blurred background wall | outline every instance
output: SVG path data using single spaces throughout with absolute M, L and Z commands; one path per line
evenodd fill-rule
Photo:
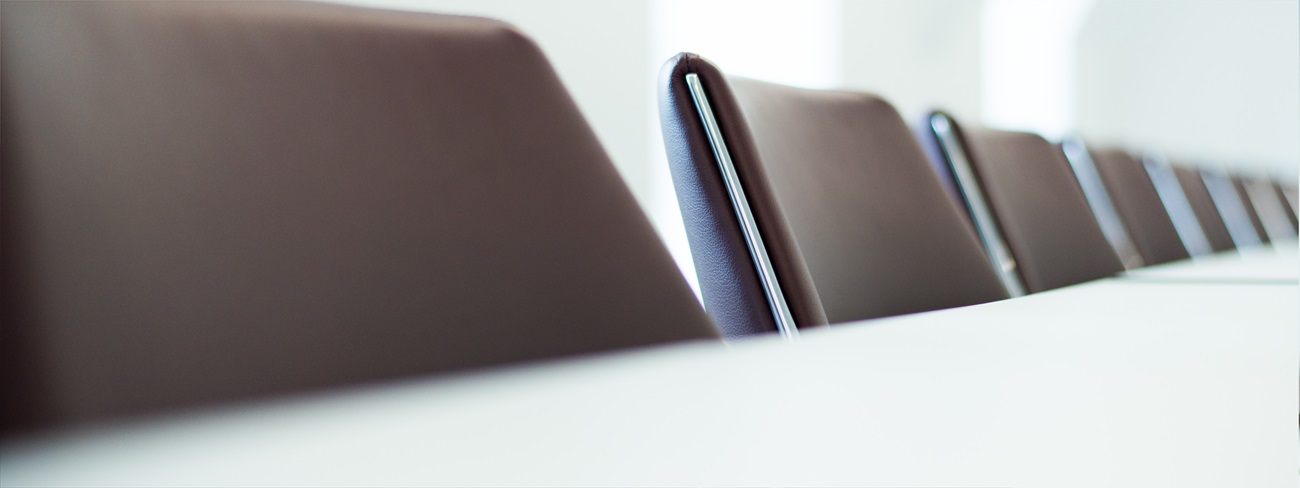
M 961 119 L 998 127 L 1037 131 L 1051 138 L 1078 133 L 1093 143 L 1164 152 L 1175 159 L 1289 180 L 1300 176 L 1300 6 L 1296 0 L 1199 0 L 1173 1 L 1060 0 L 336 0 L 373 7 L 487 16 L 512 22 L 535 39 L 544 50 L 693 285 L 695 279 L 659 133 L 655 87 L 660 65 L 683 49 L 704 55 L 732 74 L 800 86 L 866 90 L 885 96 L 913 124 L 929 108 L 943 108 Z
M 1078 131 L 1097 140 L 1119 143 L 1134 148 L 1150 146 L 1167 152 L 1171 157 L 1189 158 L 1203 164 L 1226 166 L 1295 180 L 1300 155 L 1300 1 L 1240 1 L 1134 2 L 1099 2 L 1092 11 L 1079 35 L 1077 92 L 1078 117 L 1073 121 Z

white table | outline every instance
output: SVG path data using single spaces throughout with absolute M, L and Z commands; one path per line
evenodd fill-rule
M 1269 246 L 1243 249 L 1239 251 L 1228 251 L 1207 256 L 1128 271 L 1120 276 L 1138 280 L 1176 282 L 1267 283 L 1294 284 L 1300 283 L 1300 251 L 1295 240 Z
M 11 440 L 0 447 L 1 485 L 554 485 L 1157 486 L 1295 486 L 1297 479 L 1297 385 L 1300 380 L 1300 287 L 1149 283 L 1113 279 L 992 304 L 809 331 L 792 345 L 771 337 L 729 345 L 691 344 L 341 392 L 35 438 Z

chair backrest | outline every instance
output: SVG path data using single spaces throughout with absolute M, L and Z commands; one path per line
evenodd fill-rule
M 1267 237 L 1271 241 L 1282 241 L 1296 239 L 1296 228 L 1292 221 L 1294 210 L 1282 187 L 1277 182 L 1262 178 L 1247 178 L 1238 179 L 1246 193 L 1249 205 L 1256 213 Z
M 946 114 L 935 112 L 926 114 L 912 126 L 913 134 L 917 139 L 932 169 L 938 176 L 949 197 L 960 207 L 964 207 L 966 203 L 964 199 L 945 156 L 944 143 L 936 137 L 934 124 L 945 124 L 948 119 Z M 969 218 L 969 214 L 964 212 L 963 217 Z
M 921 144 L 930 160 L 932 168 L 944 183 L 950 197 L 960 208 L 964 209 L 963 216 L 973 228 L 1000 280 L 1011 297 L 1019 297 L 1026 293 L 1015 259 L 1002 233 L 998 220 L 989 206 L 988 201 L 967 157 L 956 125 L 950 116 L 942 112 L 931 112 L 916 131 Z
M 1123 265 L 1096 220 L 1062 152 L 1055 146 L 1037 134 L 973 127 L 963 127 L 950 120 L 961 143 L 960 151 L 973 170 L 972 175 L 987 200 L 987 204 L 998 223 L 997 227 L 1015 259 L 1017 270 L 1026 291 L 1032 293 L 1111 276 L 1123 270 Z M 963 175 L 954 172 L 960 182 Z
M 1060 148 L 1070 164 L 1077 181 L 1106 237 L 1127 269 L 1132 269 L 1144 266 L 1145 262 L 1116 207 L 1115 203 L 1098 171 L 1097 165 L 1093 160 L 1091 153 L 1082 140 L 1075 136 L 1062 141 Z
M 1237 195 L 1240 200 L 1252 227 L 1255 231 L 1262 243 L 1269 243 L 1271 240 L 1258 212 L 1249 196 L 1249 191 L 1243 178 L 1239 176 L 1231 176 L 1231 181 Z
M 1141 160 L 1121 149 L 1091 147 L 1088 152 L 1134 244 L 1146 265 L 1154 265 L 1189 258 L 1188 253 Z
M 1234 249 L 1235 244 L 1230 233 L 1211 196 L 1199 171 L 1184 165 L 1175 163 L 1172 169 L 1213 251 L 1218 252 Z
M 1300 221 L 1297 220 L 1298 204 L 1299 198 L 1296 184 L 1283 184 L 1273 180 L 1272 185 L 1276 194 L 1277 198 L 1281 203 L 1284 209 L 1286 215 L 1290 222 L 1293 233 L 1300 230 Z
M 728 334 L 744 334 L 774 329 L 768 309 L 744 234 L 744 215 L 751 213 L 797 326 L 846 321 L 973 304 L 1005 298 L 1006 294 L 968 226 L 962 220 L 957 206 L 948 198 L 902 118 L 887 102 L 867 94 L 800 89 L 724 76 L 716 66 L 694 54 L 680 54 L 667 62 L 661 76 L 661 115 L 670 164 L 696 262 L 706 307 Z M 728 194 L 728 174 L 733 171 L 745 197 L 739 201 Z
M 105 419 L 289 392 L 692 339 L 717 338 L 715 329 L 543 54 L 532 41 L 509 26 L 487 19 L 382 11 L 321 4 L 217 2 L 48 2 L 4 5 L 2 74 L 3 272 L 3 424 L 6 431 Z
M 1165 208 L 1178 234 L 1189 254 L 1194 257 L 1207 255 L 1215 252 L 1176 174 L 1166 158 L 1158 152 L 1145 152 L 1142 157 L 1143 165 Z
M 1234 184 L 1232 179 L 1227 175 L 1211 169 L 1203 169 L 1199 171 L 1203 185 L 1206 189 L 1216 210 L 1227 230 L 1236 248 L 1259 246 L 1262 242 L 1260 235 L 1256 230 L 1242 198 Z

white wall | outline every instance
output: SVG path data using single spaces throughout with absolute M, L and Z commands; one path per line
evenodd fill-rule
M 1295 180 L 1300 159 L 1300 5 L 1294 0 L 1202 2 L 1099 2 L 1081 31 L 1078 47 L 1078 126 L 1081 133 L 1094 140 L 1160 150 L 1175 158 L 1207 158 L 1211 165 L 1227 165 Z
M 977 120 L 980 116 L 980 0 L 844 1 L 842 17 L 844 86 L 881 95 L 895 105 L 909 123 L 915 123 L 925 111 L 939 107 L 962 119 Z
M 1076 78 L 1076 42 L 1081 28 L 1095 4 L 1095 0 L 987 0 L 980 14 L 980 57 L 982 80 L 981 90 L 982 122 L 991 127 L 1036 132 L 1052 140 L 1058 140 L 1074 131 L 1076 116 L 1075 84 Z

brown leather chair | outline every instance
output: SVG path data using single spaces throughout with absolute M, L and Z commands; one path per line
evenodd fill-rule
M 1211 245 L 1187 195 L 1173 168 L 1161 153 L 1152 151 L 1143 152 L 1142 164 L 1178 234 L 1189 254 L 1194 257 L 1208 255 L 1215 252 Z
M 1297 186 L 1293 184 L 1284 185 L 1273 180 L 1272 185 L 1277 198 L 1282 204 L 1286 215 L 1291 225 L 1293 233 L 1300 231 L 1300 222 L 1297 218 Z
M 715 65 L 696 55 L 684 53 L 669 60 L 660 74 L 660 110 L 669 161 L 697 267 L 705 305 L 728 336 L 894 315 L 986 302 L 1007 296 L 956 206 L 947 196 L 901 117 L 885 100 L 859 93 L 802 89 L 725 76 Z
M 1226 228 L 1235 247 L 1239 248 L 1259 246 L 1262 242 L 1260 233 L 1256 229 L 1251 215 L 1247 210 L 1242 194 L 1238 192 L 1231 177 L 1222 172 L 1211 169 L 1203 169 L 1199 171 L 1203 185 L 1207 191 L 1217 212 Z
M 1234 249 L 1235 244 L 1211 196 L 1199 171 L 1183 165 L 1174 163 L 1172 169 L 1213 251 L 1218 252 Z
M 1032 293 L 1111 276 L 1123 270 L 1123 265 L 1103 233 L 1061 151 L 1038 134 L 962 126 L 949 118 L 947 122 L 953 129 L 959 147 L 946 155 L 959 181 L 974 179 L 973 186 L 981 190 L 996 224 L 995 228 L 1010 250 L 1025 291 Z M 969 164 L 971 171 L 965 179 L 960 171 L 958 155 Z M 972 193 L 962 193 L 971 208 Z
M 217 2 L 5 2 L 2 27 L 3 321 L 0 343 L 4 431 L 64 425 L 292 392 L 694 339 L 716 339 L 716 330 L 546 59 L 533 42 L 509 26 L 487 19 L 393 12 L 321 4 Z
M 1293 240 L 1296 236 L 1296 227 L 1294 223 L 1294 209 L 1291 201 L 1286 195 L 1284 187 L 1277 182 L 1266 178 L 1244 177 L 1236 179 L 1240 184 L 1248 202 L 1247 207 L 1254 211 L 1264 231 L 1262 235 L 1266 236 L 1269 241 L 1276 241 Z
M 1101 178 L 1145 265 L 1155 265 L 1190 258 L 1189 254 L 1141 160 L 1126 151 L 1115 148 L 1100 148 L 1094 147 L 1089 149 L 1089 153 Z
M 1271 241 L 1266 228 L 1260 218 L 1257 210 L 1250 199 L 1249 195 L 1249 191 L 1246 186 L 1245 180 L 1239 176 L 1231 176 L 1231 181 L 1237 196 L 1240 200 L 1252 227 L 1263 244 Z
M 1126 269 L 1140 268 L 1146 264 L 1143 257 L 1136 245 L 1127 225 L 1118 210 L 1115 202 L 1098 170 L 1097 163 L 1093 160 L 1092 152 L 1079 137 L 1068 137 L 1059 146 L 1069 163 L 1074 175 L 1105 235 L 1120 258 Z

